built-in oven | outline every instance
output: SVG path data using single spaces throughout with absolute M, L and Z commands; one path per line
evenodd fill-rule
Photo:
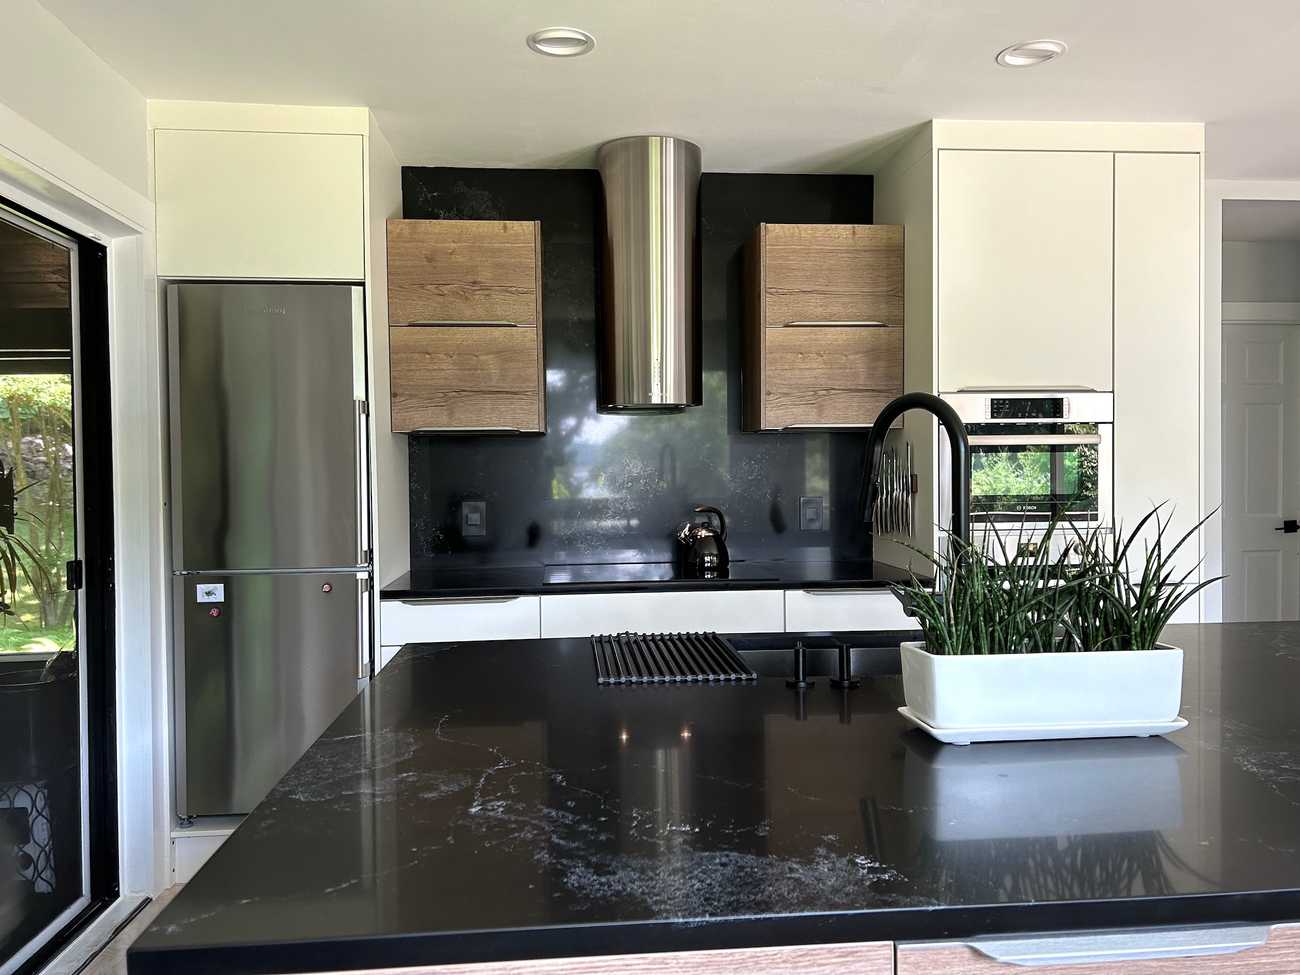
M 971 530 L 977 541 L 995 528 L 1008 540 L 1038 534 L 1054 519 L 1084 531 L 1113 527 L 1113 397 L 1110 393 L 1062 390 L 980 390 L 943 395 L 965 423 L 971 447 Z M 1062 531 L 1057 541 L 1068 542 L 1074 532 Z

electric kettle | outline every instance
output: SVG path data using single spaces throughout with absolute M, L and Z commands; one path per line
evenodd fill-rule
M 726 544 L 727 529 L 723 513 L 716 506 L 700 505 L 693 508 L 696 513 L 706 515 L 706 519 L 689 521 L 681 526 L 676 535 L 679 565 L 683 574 L 694 577 L 709 578 L 724 574 L 729 562 L 729 556 Z M 717 524 L 716 528 L 707 516 L 715 516 Z

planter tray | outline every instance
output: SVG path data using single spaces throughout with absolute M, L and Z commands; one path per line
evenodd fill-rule
M 1080 725 L 1057 724 L 954 727 L 937 728 L 930 725 L 905 706 L 898 708 L 898 712 L 904 719 L 941 742 L 959 745 L 984 742 L 1004 741 L 1051 740 L 1089 738 L 1141 737 L 1168 734 L 1185 728 L 1188 723 L 1186 719 L 1179 717 L 1171 721 L 1157 722 L 1110 722 Z

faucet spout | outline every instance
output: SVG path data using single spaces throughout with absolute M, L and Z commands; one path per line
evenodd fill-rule
M 894 399 L 881 410 L 871 429 L 867 445 L 864 473 L 865 499 L 864 522 L 871 524 L 874 505 L 879 492 L 879 476 L 886 436 L 892 423 L 905 412 L 916 409 L 930 413 L 937 418 L 948 436 L 951 459 L 952 508 L 950 530 L 953 536 L 968 545 L 971 539 L 970 518 L 970 491 L 971 469 L 970 445 L 964 424 L 952 406 L 937 396 L 923 392 L 911 392 Z

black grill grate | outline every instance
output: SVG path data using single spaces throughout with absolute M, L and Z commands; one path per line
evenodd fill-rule
M 642 634 L 626 632 L 614 635 L 599 635 L 591 637 L 599 685 L 709 682 L 737 682 L 757 679 L 757 675 L 743 663 L 731 644 L 714 633 Z

